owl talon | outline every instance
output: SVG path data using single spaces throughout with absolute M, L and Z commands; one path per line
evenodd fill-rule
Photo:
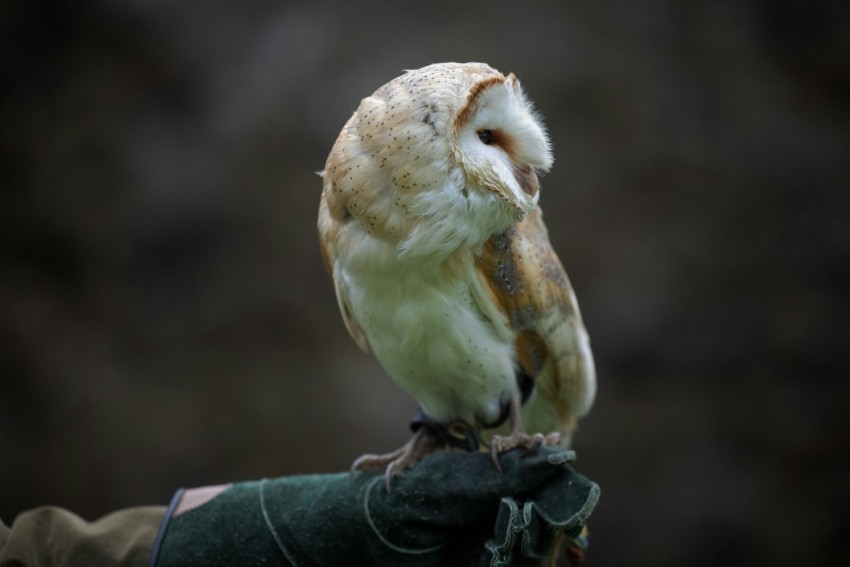
M 393 477 L 400 473 L 400 471 L 396 471 L 396 462 L 394 461 L 389 463 L 386 469 L 384 476 L 386 491 L 389 493 L 391 489 L 391 482 Z
M 498 454 L 506 452 L 518 448 L 524 449 L 524 456 L 528 455 L 534 452 L 541 446 L 552 446 L 560 444 L 560 433 L 554 432 L 545 435 L 538 433 L 531 435 L 521 432 L 515 432 L 507 436 L 493 436 L 491 443 L 491 456 L 494 464 L 498 470 L 502 470 L 498 460 Z
M 415 465 L 423 458 L 429 454 L 443 447 L 444 443 L 439 439 L 433 436 L 426 428 L 417 431 L 409 441 L 399 449 L 383 455 L 367 454 L 361 456 L 355 460 L 351 467 L 351 472 L 362 471 L 377 473 L 383 473 L 387 491 L 390 492 L 392 479 Z
M 551 432 L 545 436 L 542 442 L 542 446 L 555 446 L 560 445 L 561 441 L 561 434 L 557 432 Z
M 502 470 L 501 466 L 498 460 L 498 456 L 499 452 L 497 444 L 495 442 L 495 437 L 491 442 L 491 458 L 494 465 L 497 470 L 501 472 Z
M 352 464 L 349 472 L 354 473 L 358 471 L 363 471 L 377 473 L 385 472 L 387 468 L 393 461 L 401 456 L 403 447 L 392 452 L 383 455 L 371 454 L 364 454 L 357 458 Z

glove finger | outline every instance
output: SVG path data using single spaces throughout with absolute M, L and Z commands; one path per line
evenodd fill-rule
M 428 487 L 440 487 L 437 491 L 443 498 L 452 501 L 459 497 L 476 500 L 491 500 L 495 507 L 503 496 L 527 493 L 542 485 L 559 473 L 565 464 L 574 460 L 574 452 L 552 447 L 541 447 L 532 452 L 517 449 L 499 455 L 501 470 L 496 467 L 488 453 L 437 453 L 425 458 L 416 466 L 393 481 L 392 492 L 403 494 L 410 492 L 422 493 Z
M 488 565 L 517 565 L 522 563 L 518 560 L 539 559 L 548 556 L 559 532 L 572 536 L 577 536 L 599 499 L 599 486 L 570 469 L 565 469 L 564 473 L 543 487 L 523 503 L 509 496 L 501 500 L 492 539 L 485 544 L 485 555 Z
M 386 505 L 415 502 L 423 521 L 445 526 L 459 526 L 484 520 L 490 525 L 498 510 L 500 500 L 507 495 L 521 497 L 531 493 L 564 470 L 564 464 L 574 458 L 574 453 L 557 448 L 542 447 L 532 452 L 516 450 L 500 455 L 501 470 L 497 469 L 488 453 L 438 453 L 425 458 L 415 467 L 393 480 L 392 488 L 385 501 Z
M 578 536 L 597 503 L 600 495 L 600 487 L 582 475 L 571 470 L 568 474 L 562 475 L 541 487 L 523 507 L 523 516 L 526 527 L 523 533 L 523 554 L 532 557 L 545 557 L 550 550 L 557 532 L 564 532 L 570 537 Z

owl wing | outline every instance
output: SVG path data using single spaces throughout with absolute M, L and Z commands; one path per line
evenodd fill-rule
M 318 223 L 320 250 L 325 267 L 332 280 L 343 320 L 347 329 L 354 340 L 361 349 L 366 352 L 370 351 L 367 335 L 353 315 L 351 310 L 347 284 L 337 259 L 336 247 L 342 226 L 349 221 L 350 217 L 327 186 L 321 195 Z
M 588 336 L 581 318 L 576 298 L 563 266 L 551 246 L 539 206 L 523 221 L 504 233 L 491 237 L 477 261 L 476 270 L 489 297 L 481 299 L 489 302 L 491 309 L 481 309 L 485 313 L 492 310 L 493 302 L 516 335 L 517 364 L 520 375 L 533 378 L 532 392 L 523 409 L 524 423 L 529 432 L 559 431 L 568 439 L 575 427 L 577 420 L 588 412 L 595 396 L 595 369 Z

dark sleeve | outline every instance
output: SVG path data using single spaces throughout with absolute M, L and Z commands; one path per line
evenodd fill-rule
M 21 513 L 9 528 L 0 520 L 0 567 L 27 565 L 49 565 L 62 566 L 93 565 L 104 566 L 119 565 L 146 566 L 160 525 L 166 513 L 166 506 L 151 506 L 131 508 L 112 513 L 93 522 L 88 522 L 66 510 L 54 507 L 43 507 Z

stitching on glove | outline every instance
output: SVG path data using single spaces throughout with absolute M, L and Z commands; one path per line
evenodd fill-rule
M 532 534 L 527 528 L 537 519 L 538 524 L 542 523 L 545 529 L 552 534 L 561 531 L 568 533 L 576 528 L 584 525 L 596 505 L 600 495 L 600 487 L 593 482 L 590 491 L 584 504 L 580 510 L 562 522 L 548 515 L 534 502 L 526 502 L 523 508 L 523 514 L 524 524 L 521 544 L 522 552 L 527 556 L 531 556 L 536 542 L 532 541 Z
M 262 479 L 259 488 L 259 502 L 263 518 L 271 534 L 280 550 L 289 563 L 294 567 L 298 567 L 298 564 L 286 549 L 280 536 L 275 529 L 270 517 L 265 500 L 265 489 L 269 479 Z
M 510 555 L 507 556 L 499 551 L 498 547 L 492 540 L 485 543 L 485 550 L 490 553 L 491 558 L 489 563 L 490 567 L 506 567 L 510 562 Z
M 537 508 L 533 502 L 526 502 L 523 507 L 522 513 L 523 519 L 522 534 L 520 547 L 524 556 L 532 556 L 532 550 L 534 543 L 531 539 L 531 534 L 527 528 L 532 524 L 534 512 Z M 549 531 L 554 531 L 552 522 L 545 522 L 545 529 Z M 539 512 L 538 510 L 538 516 L 543 516 Z
M 367 485 L 363 503 L 365 516 L 368 524 L 372 530 L 382 543 L 389 548 L 400 553 L 414 555 L 422 555 L 435 552 L 444 547 L 443 543 L 428 548 L 420 549 L 414 549 L 402 547 L 394 544 L 386 539 L 382 534 L 373 520 L 369 511 L 369 506 L 370 496 L 373 490 L 377 485 L 381 484 L 381 489 L 383 489 L 384 476 L 378 476 Z
M 571 450 L 566 450 L 550 454 L 547 458 L 547 463 L 554 465 L 561 465 L 572 462 L 576 461 L 576 455 L 575 451 Z
M 548 525 L 556 527 L 562 530 L 566 530 L 577 527 L 584 524 L 597 504 L 600 494 L 600 487 L 596 484 L 591 482 L 591 487 L 584 504 L 577 512 L 562 522 L 559 522 L 545 513 L 540 507 L 535 504 L 534 508 L 538 516 L 544 520 Z
M 505 497 L 501 499 L 501 508 L 497 517 L 497 522 L 501 523 L 502 514 L 507 511 L 508 517 L 504 522 L 505 527 L 503 542 L 497 543 L 492 540 L 485 543 L 485 548 L 491 553 L 492 557 L 490 563 L 491 567 L 499 567 L 509 565 L 511 558 L 511 551 L 515 543 L 516 535 L 523 527 L 517 528 L 518 520 L 520 516 L 518 505 L 514 499 L 510 497 Z

